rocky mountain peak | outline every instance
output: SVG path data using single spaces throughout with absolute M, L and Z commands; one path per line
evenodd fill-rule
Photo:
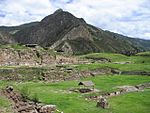
M 58 9 L 53 13 L 56 14 L 63 12 L 63 9 L 59 8 L 61 9 Z
M 49 24 L 50 22 L 50 24 L 55 23 L 55 24 L 58 23 L 59 25 L 66 24 L 74 24 L 72 25 L 77 24 L 85 24 L 86 23 L 83 18 L 78 18 L 73 15 L 70 13 L 66 11 L 61 10 L 63 9 L 60 9 L 56 10 L 53 14 L 49 15 L 42 20 L 41 23 Z
M 124 36 L 117 34 L 105 31 L 94 26 L 88 24 L 83 20 L 85 19 L 75 17 L 74 15 L 66 11 L 61 10 L 63 9 L 57 9 L 53 14 L 49 15 L 43 19 L 39 22 L 33 25 L 27 25 L 27 27 L 24 27 L 20 29 L 20 27 L 16 29 L 19 30 L 12 36 L 14 37 L 16 42 L 23 44 L 37 44 L 41 46 L 48 47 L 52 48 L 52 49 L 65 51 L 77 54 L 80 54 L 94 52 L 109 52 L 136 51 L 143 50 L 143 46 L 145 49 L 145 44 L 146 45 L 149 45 L 150 42 L 147 41 L 136 43 L 135 38 L 134 40 Z M 1 43 L 3 41 L 2 37 L 1 39 Z M 149 46 L 146 47 L 147 48 L 149 48 Z M 11 28 L 10 31 L 8 32 L 11 32 Z

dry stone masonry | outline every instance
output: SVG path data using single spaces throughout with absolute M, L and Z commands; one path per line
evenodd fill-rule
M 57 111 L 56 105 L 45 105 L 38 103 L 33 102 L 25 99 L 22 97 L 22 95 L 15 91 L 14 90 L 12 86 L 7 86 L 6 89 L 5 89 L 2 91 L 3 95 L 4 95 L 9 99 L 11 100 L 14 106 L 15 113 L 55 113 L 56 111 L 62 113 L 64 113 L 58 110 Z

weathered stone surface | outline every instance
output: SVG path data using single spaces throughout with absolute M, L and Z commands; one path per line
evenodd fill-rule
M 13 86 L 7 86 L 6 89 L 7 92 L 12 92 L 13 90 Z
M 54 113 L 56 110 L 56 105 L 46 105 L 35 103 L 29 100 L 25 100 L 22 96 L 22 95 L 14 91 L 13 92 L 13 88 L 12 86 L 8 86 L 2 93 L 15 104 L 13 104 L 14 106 L 14 108 L 17 113 Z M 59 111 L 58 109 L 57 111 Z
M 81 88 L 83 89 L 79 89 L 80 94 L 81 93 L 85 93 L 92 92 L 94 90 L 87 88 Z
M 6 44 L 15 43 L 14 39 L 11 35 L 10 33 L 6 32 L 4 32 L 0 31 L 0 44 Z
M 101 108 L 105 109 L 109 107 L 108 104 L 107 100 L 105 98 L 101 98 L 97 103 L 97 107 L 103 107 Z
M 43 65 L 58 64 L 67 64 L 78 63 L 78 59 L 75 57 L 66 57 L 62 55 L 54 55 L 54 53 L 50 54 L 50 50 L 45 50 L 42 48 L 29 48 L 19 49 L 19 50 L 8 47 L 9 48 L 6 48 L 0 49 L 0 66 L 18 66 L 16 65 L 23 66 L 39 66 Z
M 46 106 L 42 106 L 39 111 L 39 113 L 54 113 L 56 110 L 56 105 L 44 105 Z
M 123 92 L 134 92 L 139 90 L 134 86 L 119 86 L 118 89 L 119 87 L 122 91 Z
M 133 62 L 127 61 L 125 62 L 112 62 L 115 64 L 131 64 Z
M 148 71 L 124 71 L 120 73 L 123 75 L 134 75 L 132 76 L 137 75 L 143 75 L 150 76 L 150 72 Z
M 7 48 L 3 49 L 0 49 L 0 65 L 7 65 L 5 66 L 13 65 L 13 66 L 17 65 L 24 66 L 35 66 L 40 64 L 41 62 L 41 60 L 45 60 L 45 58 L 42 59 L 37 56 L 36 52 L 32 49 L 25 49 L 17 50 L 9 48 L 5 49 Z M 46 57 L 47 61 L 47 64 L 51 62 L 52 64 L 55 60 L 55 58 L 51 55 L 50 54 L 48 59 L 48 57 Z M 46 54 L 42 55 L 44 57 L 45 55 Z M 39 53 L 42 54 L 42 53 L 43 52 Z M 44 61 L 43 61 L 44 63 L 46 62 Z M 47 53 L 46 55 L 48 55 Z
M 115 69 L 111 69 L 111 72 L 114 74 L 119 74 L 120 76 L 121 72 L 122 71 Z
M 143 90 L 145 88 L 150 88 L 150 83 L 144 83 L 146 84 L 141 84 L 134 86 L 140 90 Z
M 87 99 L 94 100 L 100 100 L 102 98 L 106 98 L 116 96 L 130 92 L 133 92 L 142 91 L 146 88 L 150 88 L 150 83 L 143 83 L 145 84 L 141 84 L 134 86 L 117 86 L 117 88 L 121 89 L 119 90 L 114 92 L 108 93 L 110 92 L 106 93 L 102 94 L 103 95 L 95 96 L 91 96 Z

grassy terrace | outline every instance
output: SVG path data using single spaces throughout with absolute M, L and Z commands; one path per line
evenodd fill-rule
M 108 67 L 110 68 L 114 68 L 124 71 L 150 71 L 150 57 L 146 54 L 150 54 L 150 52 L 145 52 L 147 53 L 140 53 L 135 56 L 127 56 L 119 54 L 105 53 L 97 53 L 89 54 L 81 56 L 81 58 L 88 58 L 92 59 L 97 58 L 105 58 L 110 60 L 112 62 L 106 63 L 101 63 L 85 64 L 78 64 L 77 67 L 79 70 L 89 70 L 93 69 L 104 68 Z M 115 64 L 115 62 L 132 62 L 128 64 Z
M 107 53 L 95 53 L 79 56 L 82 58 L 104 58 L 109 59 L 113 62 L 117 62 L 122 61 L 120 62 L 125 61 L 129 61 L 137 63 L 141 63 L 144 59 L 145 63 L 149 63 L 148 62 L 150 63 L 150 57 L 149 59 L 150 52 L 143 52 L 141 53 L 136 54 L 138 55 L 132 56 L 126 56 L 121 54 Z
M 107 67 L 111 68 L 115 68 L 123 71 L 150 71 L 150 64 L 119 64 L 105 63 L 96 63 L 92 64 L 81 64 L 77 65 L 77 69 L 78 69 L 82 71 L 87 70 L 92 70 L 100 68 L 109 68 Z

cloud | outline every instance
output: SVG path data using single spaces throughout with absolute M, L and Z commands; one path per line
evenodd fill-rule
M 106 30 L 114 31 L 128 36 L 137 37 L 146 39 L 150 39 L 150 29 L 149 25 L 150 21 L 150 1 L 148 0 L 4 0 L 2 1 L 0 0 L 0 8 L 4 13 L 0 13 L 0 25 L 16 25 L 32 21 L 39 21 L 44 17 L 54 12 L 56 9 L 61 8 L 72 13 L 73 14 L 78 17 L 83 18 L 89 23 Z
M 17 25 L 22 24 L 28 22 L 35 21 L 39 21 L 44 17 L 53 12 L 54 12 L 55 8 L 54 8 L 49 0 L 4 0 L 6 1 L 1 1 L 0 7 L 1 11 L 5 12 L 5 17 L 0 17 L 0 25 Z

